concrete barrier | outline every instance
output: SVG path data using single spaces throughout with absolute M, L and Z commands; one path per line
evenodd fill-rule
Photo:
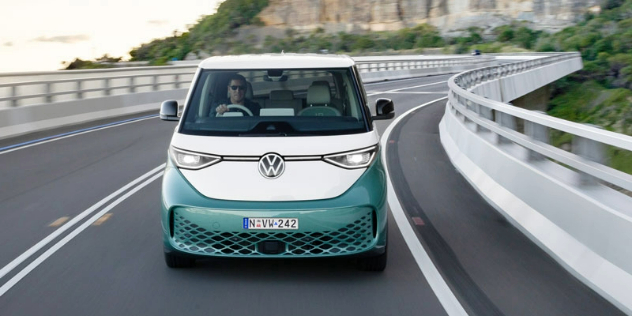
M 595 143 L 601 142 L 628 150 L 632 149 L 632 137 L 600 130 L 592 127 L 561 120 L 495 102 L 512 100 L 581 68 L 581 61 L 579 57 L 496 78 L 494 74 L 459 74 L 465 76 L 488 76 L 495 79 L 483 81 L 470 89 L 474 94 L 460 92 L 451 97 L 440 125 L 441 141 L 452 163 L 484 198 L 511 222 L 576 277 L 628 314 L 632 314 L 632 198 L 596 181 L 594 175 L 624 188 L 632 187 L 632 177 L 590 160 L 589 156 L 597 154 L 597 150 L 591 149 L 584 153 L 574 150 L 570 153 L 546 144 L 548 140 L 547 132 L 534 132 L 534 128 L 543 131 L 549 128 L 559 129 Z M 523 119 L 529 127 L 522 133 L 516 129 L 516 118 Z M 559 160 L 563 158 L 570 164 L 574 164 L 581 173 L 546 158 Z
M 157 115 L 161 101 L 171 99 L 184 100 L 188 89 L 178 89 L 163 91 L 135 93 L 108 97 L 85 99 L 7 109 L 0 111 L 0 139 L 48 129 L 130 114 L 138 113 L 155 110 Z

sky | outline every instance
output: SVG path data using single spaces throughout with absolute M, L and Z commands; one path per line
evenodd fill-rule
M 85 60 L 92 60 L 107 54 L 113 57 L 122 57 L 129 60 L 129 51 L 156 38 L 163 38 L 172 35 L 174 31 L 185 31 L 203 16 L 213 14 L 220 0 L 40 0 L 0 0 L 0 73 L 12 72 L 57 70 L 63 68 L 62 61 L 71 61 L 78 57 Z

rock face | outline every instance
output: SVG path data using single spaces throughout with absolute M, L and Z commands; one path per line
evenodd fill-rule
M 534 27 L 542 29 L 550 28 L 557 29 L 570 25 L 590 9 L 598 6 L 601 0 L 270 0 L 269 6 L 260 13 L 259 18 L 268 26 L 307 31 L 321 28 L 329 32 L 343 31 L 348 32 L 395 30 L 404 27 L 409 27 L 421 23 L 428 23 L 436 26 L 444 33 L 473 26 L 491 28 L 508 23 L 513 20 L 521 20 L 532 22 Z

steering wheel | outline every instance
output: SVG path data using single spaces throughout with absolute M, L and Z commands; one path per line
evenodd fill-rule
M 227 105 L 227 107 L 229 110 L 235 108 L 243 111 L 250 116 L 253 116 L 253 113 L 246 107 L 242 105 L 236 104 L 231 104 Z M 217 113 L 216 116 L 223 116 L 223 114 Z M 224 113 L 226 113 L 225 111 Z

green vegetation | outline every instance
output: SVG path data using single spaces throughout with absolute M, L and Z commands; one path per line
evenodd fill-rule
M 71 62 L 62 62 L 63 65 L 65 65 L 67 70 L 82 69 L 92 69 L 109 68 L 113 67 L 112 64 L 121 61 L 122 57 L 115 58 L 108 56 L 106 53 L 103 57 L 98 58 L 94 61 L 90 61 L 82 60 L 78 58 Z
M 292 32 L 287 32 L 286 37 L 280 39 L 269 36 L 266 38 L 262 49 L 252 49 L 248 52 L 258 52 L 271 53 L 284 51 L 289 52 L 316 53 L 320 52 L 324 50 L 331 53 L 349 53 L 356 54 L 363 53 L 382 52 L 392 50 L 406 50 L 439 47 L 444 46 L 444 39 L 440 36 L 439 31 L 434 27 L 426 24 L 422 24 L 411 28 L 405 28 L 395 32 L 378 32 L 363 34 L 351 34 L 340 32 L 337 34 L 327 34 L 321 29 L 317 29 L 307 36 L 298 36 Z
M 550 115 L 573 121 L 597 125 L 612 131 L 632 135 L 632 0 L 622 1 L 608 0 L 602 6 L 607 9 L 598 16 L 588 15 L 585 21 L 555 34 L 541 36 L 537 41 L 536 49 L 558 51 L 575 50 L 581 52 L 584 62 L 584 69 L 555 83 L 554 97 L 550 104 Z
M 130 53 L 131 61 L 149 61 L 154 65 L 161 65 L 172 59 L 182 60 L 191 51 L 203 51 L 216 52 L 220 54 L 230 53 L 232 46 L 240 46 L 232 40 L 238 28 L 248 25 L 261 25 L 256 15 L 268 5 L 268 0 L 228 0 L 220 4 L 215 14 L 203 17 L 187 32 L 180 34 L 174 32 L 173 36 L 163 39 L 158 39 L 134 49 Z

